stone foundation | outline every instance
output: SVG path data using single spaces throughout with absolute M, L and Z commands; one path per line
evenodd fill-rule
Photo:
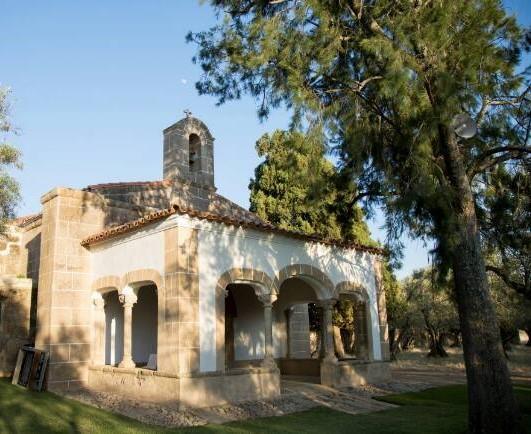
M 122 395 L 127 398 L 175 406 L 180 408 L 191 407 L 206 407 L 251 400 L 272 399 L 280 396 L 280 376 L 278 371 L 261 368 L 243 369 L 232 370 L 223 374 L 217 373 L 182 375 L 181 376 L 142 369 L 126 369 L 107 366 L 93 366 L 89 368 L 88 383 L 89 389 Z

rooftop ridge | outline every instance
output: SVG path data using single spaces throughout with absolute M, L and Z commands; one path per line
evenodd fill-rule
M 153 181 L 142 181 L 120 182 L 116 182 L 95 184 L 89 185 L 82 190 L 89 191 L 101 189 L 118 187 L 143 186 L 166 186 L 171 184 L 171 182 L 167 180 L 157 180 Z

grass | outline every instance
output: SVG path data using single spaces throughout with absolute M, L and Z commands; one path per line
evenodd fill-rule
M 186 429 L 165 429 L 146 425 L 131 419 L 111 413 L 45 392 L 41 393 L 29 392 L 13 386 L 7 380 L 0 380 L 0 433 L 22 433 L 166 433 L 258 433 L 350 433 L 354 432 L 399 434 L 400 433 L 458 433 L 466 431 L 466 386 L 448 386 L 431 389 L 418 393 L 383 396 L 381 400 L 399 405 L 400 407 L 381 412 L 354 416 L 324 408 L 319 408 L 308 411 L 275 418 L 265 418 L 232 423 L 220 426 L 211 425 Z M 515 391 L 521 406 L 526 426 L 531 429 L 531 388 L 517 386 Z

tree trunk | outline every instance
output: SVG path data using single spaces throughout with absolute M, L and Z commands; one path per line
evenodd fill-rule
M 451 336 L 453 340 L 453 341 L 450 346 L 453 348 L 458 347 L 461 345 L 460 332 L 460 330 L 452 330 L 451 332 Z
M 474 199 L 458 146 L 452 132 L 445 129 L 440 132 L 443 137 L 445 162 L 454 193 L 454 234 L 448 234 L 448 239 L 444 240 L 452 253 L 452 265 L 462 336 L 468 386 L 469 414 L 469 430 L 473 433 L 517 433 L 523 431 L 516 401 L 514 397 L 508 368 L 503 353 L 494 305 L 489 292 L 487 278 L 477 223 Z
M 336 354 L 339 359 L 344 359 L 345 357 L 345 352 L 343 344 L 341 337 L 341 332 L 339 327 L 335 326 L 333 326 L 333 332 L 334 340 L 335 352 Z
M 401 349 L 405 351 L 409 351 L 411 348 L 413 344 L 414 340 L 414 336 L 410 333 L 408 332 L 409 333 L 404 333 L 399 343 L 401 347 Z
M 393 327 L 389 329 L 389 337 L 390 357 L 391 361 L 396 361 L 397 359 L 397 354 L 399 353 L 400 349 L 399 343 L 401 338 L 399 330 Z
M 444 348 L 443 342 L 443 338 L 442 334 L 438 332 L 431 326 L 428 330 L 429 341 L 430 351 L 426 357 L 448 357 L 448 354 Z

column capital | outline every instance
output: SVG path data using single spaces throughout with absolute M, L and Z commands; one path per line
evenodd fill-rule
M 277 298 L 276 294 L 257 294 L 257 296 L 260 301 L 263 305 L 265 307 L 272 307 L 273 303 L 277 300 Z
M 93 305 L 98 309 L 103 309 L 105 305 L 105 303 L 103 299 L 93 299 Z
M 120 303 L 124 305 L 124 307 L 132 307 L 137 301 L 137 297 L 135 294 L 127 293 L 125 294 L 121 294 L 119 295 L 119 299 Z
M 337 304 L 338 300 L 336 299 L 325 299 L 327 300 L 322 300 L 317 304 L 324 309 L 331 309 Z
M 93 292 L 92 295 L 92 301 L 94 306 L 98 309 L 103 309 L 105 304 L 105 301 L 102 294 L 98 292 Z

